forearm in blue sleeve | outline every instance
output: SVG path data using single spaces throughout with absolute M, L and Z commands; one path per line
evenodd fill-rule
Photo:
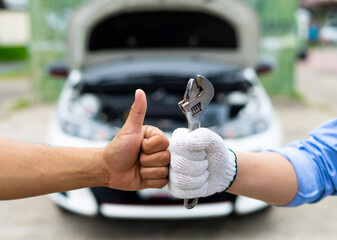
M 289 144 L 283 148 L 272 150 L 280 154 L 290 161 L 294 168 L 297 176 L 298 184 L 298 192 L 294 200 L 286 206 L 291 207 L 298 206 L 305 203 L 314 203 L 319 201 L 329 195 L 337 195 L 337 181 L 337 118 L 322 125 L 311 132 L 309 138 L 303 141 L 297 141 Z

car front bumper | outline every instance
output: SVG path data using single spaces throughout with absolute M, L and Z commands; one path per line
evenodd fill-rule
M 192 210 L 185 209 L 181 200 L 181 204 L 159 205 L 150 205 L 104 202 L 99 203 L 96 196 L 91 189 L 80 189 L 62 193 L 55 193 L 50 195 L 51 199 L 57 204 L 63 208 L 76 213 L 87 216 L 94 216 L 100 214 L 106 217 L 113 218 L 144 219 L 174 219 L 216 217 L 229 215 L 235 213 L 242 215 L 257 211 L 268 206 L 266 203 L 249 198 L 238 196 L 235 201 L 229 201 L 205 203 L 200 203 Z M 280 146 L 282 137 L 279 123 L 276 117 L 267 131 L 253 136 L 240 139 L 226 140 L 226 145 L 230 148 L 237 151 L 244 151 L 257 152 Z M 58 123 L 55 119 L 50 126 L 49 144 L 57 146 L 92 147 L 104 147 L 109 142 L 103 141 L 91 141 L 71 136 L 64 133 L 60 128 Z M 167 133 L 169 138 L 171 133 Z

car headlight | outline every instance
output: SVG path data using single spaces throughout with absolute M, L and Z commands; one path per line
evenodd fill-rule
M 224 124 L 212 128 L 212 130 L 216 132 L 225 139 L 230 139 L 241 138 L 251 136 L 255 134 L 261 133 L 265 131 L 269 128 L 271 121 L 273 112 L 271 103 L 269 99 L 263 90 L 258 87 L 254 90 L 257 91 L 252 95 L 244 108 L 232 119 L 224 122 Z
M 92 94 L 84 94 L 80 96 L 76 96 L 76 91 L 68 89 L 63 92 L 59 106 L 58 110 L 59 122 L 61 129 L 66 133 L 70 135 L 85 139 L 100 141 L 110 141 L 119 132 L 120 128 L 111 126 L 99 121 L 99 114 L 101 111 L 101 103 L 98 97 Z
M 104 126 L 99 126 L 99 124 L 91 124 L 93 123 L 87 124 L 81 123 L 81 124 L 77 122 L 72 119 L 68 119 L 66 120 L 60 119 L 59 124 L 60 122 L 61 129 L 66 133 L 72 136 L 74 136 L 85 139 L 100 141 L 108 141 L 112 140 L 119 130 L 109 127 Z
M 71 100 L 69 104 L 69 111 L 81 117 L 89 119 L 95 119 L 98 115 L 100 113 L 102 106 L 102 104 L 100 100 L 96 95 L 88 93 L 85 93 L 79 97 Z
M 227 123 L 221 127 L 216 130 L 216 132 L 220 134 L 223 138 L 227 139 L 240 138 L 249 136 L 263 132 L 267 130 L 269 126 L 269 124 L 268 120 L 262 117 L 257 116 L 253 116 L 250 118 L 248 118 L 244 120 L 235 120 Z

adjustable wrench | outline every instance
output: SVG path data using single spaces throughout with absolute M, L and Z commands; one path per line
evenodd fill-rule
M 214 95 L 214 88 L 211 82 L 207 79 L 201 75 L 197 75 L 195 79 L 191 78 L 188 83 L 186 89 L 183 100 L 178 103 L 178 105 L 186 117 L 188 122 L 188 127 L 190 132 L 200 127 L 201 119 L 204 112 L 206 108 L 211 101 Z M 199 199 L 195 198 L 193 199 L 184 199 L 184 205 L 186 209 L 191 209 L 195 207 Z

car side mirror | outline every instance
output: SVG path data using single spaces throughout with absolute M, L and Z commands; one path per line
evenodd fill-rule
M 69 74 L 69 71 L 65 63 L 63 62 L 55 62 L 49 66 L 48 71 L 49 76 L 53 77 L 54 78 L 66 79 Z
M 272 72 L 275 68 L 276 64 L 276 60 L 270 56 L 266 57 L 261 58 L 258 64 L 255 69 L 256 73 L 260 76 L 260 75 L 264 75 Z
M 256 72 L 258 75 L 262 75 L 270 73 L 273 71 L 273 66 L 266 64 L 259 64 L 256 68 Z

